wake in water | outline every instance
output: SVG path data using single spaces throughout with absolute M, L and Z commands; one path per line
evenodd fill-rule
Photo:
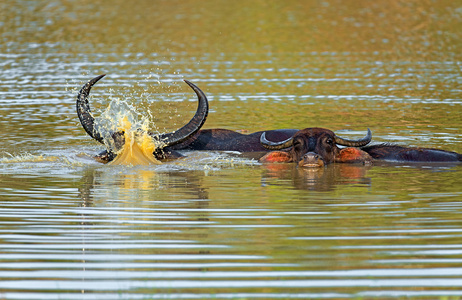
M 21 155 L 16 155 L 16 156 L 9 153 L 5 153 L 5 156 L 0 158 L 0 163 L 8 164 L 8 163 L 39 162 L 54 162 L 59 160 L 59 157 L 55 156 L 34 155 L 29 153 L 19 154 Z

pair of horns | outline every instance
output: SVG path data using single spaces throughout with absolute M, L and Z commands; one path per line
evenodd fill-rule
M 360 139 L 356 140 L 351 140 L 334 135 L 335 143 L 339 145 L 351 147 L 361 147 L 367 145 L 372 139 L 372 132 L 368 127 L 366 136 Z M 293 146 L 293 137 L 283 141 L 279 142 L 273 142 L 266 140 L 266 136 L 264 131 L 261 136 L 260 141 L 263 147 L 270 150 L 279 150 L 288 148 Z
M 162 147 L 169 147 L 180 143 L 186 140 L 200 129 L 205 122 L 207 117 L 209 108 L 208 105 L 208 101 L 204 93 L 194 84 L 186 80 L 184 80 L 194 91 L 198 98 L 198 107 L 196 112 L 192 119 L 185 125 L 179 129 L 173 132 L 156 135 L 150 133 L 153 137 L 155 139 L 162 142 Z M 77 97 L 76 108 L 79 119 L 86 132 L 94 139 L 101 143 L 104 143 L 102 135 L 96 130 L 94 122 L 95 120 L 91 112 L 88 97 L 91 89 L 93 85 L 106 75 L 104 74 L 92 79 L 82 87 Z

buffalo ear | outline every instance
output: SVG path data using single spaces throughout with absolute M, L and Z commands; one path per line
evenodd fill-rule
M 341 150 L 335 159 L 335 162 L 346 163 L 362 163 L 367 164 L 371 163 L 373 159 L 372 158 L 368 153 L 357 148 L 352 147 L 348 147 Z
M 292 159 L 288 152 L 282 151 L 273 151 L 268 153 L 259 159 L 260 162 L 270 162 L 268 163 L 275 162 L 290 162 L 293 160 Z

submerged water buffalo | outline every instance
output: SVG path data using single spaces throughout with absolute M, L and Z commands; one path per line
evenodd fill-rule
M 107 134 L 105 139 L 95 126 L 95 120 L 91 113 L 88 98 L 91 87 L 105 75 L 101 75 L 91 80 L 81 88 L 77 98 L 77 112 L 81 123 L 87 133 L 96 140 L 106 145 L 108 149 L 96 158 L 102 162 L 119 161 L 120 164 L 141 164 L 153 157 L 158 160 L 181 157 L 177 150 L 233 151 L 261 153 L 258 158 L 262 162 L 293 162 L 302 167 L 321 167 L 331 163 L 359 163 L 368 164 L 375 160 L 382 160 L 412 162 L 462 162 L 462 155 L 454 152 L 435 149 L 412 147 L 406 147 L 389 144 L 369 145 L 372 139 L 372 132 L 368 129 L 364 137 L 356 140 L 352 140 L 340 137 L 330 130 L 322 128 L 288 129 L 261 131 L 249 134 L 245 134 L 225 129 L 210 129 L 200 130 L 208 115 L 208 102 L 204 93 L 196 86 L 188 81 L 184 80 L 195 92 L 198 97 L 198 107 L 196 113 L 189 123 L 178 130 L 170 133 L 160 134 L 155 134 L 149 131 L 140 134 L 138 129 L 129 136 L 125 130 L 114 130 Z M 133 135 L 137 136 L 142 135 L 155 146 L 149 147 L 135 147 Z M 139 159 L 142 155 L 147 158 Z M 128 152 L 131 156 L 127 159 Z
M 261 161 L 272 161 L 297 162 L 301 166 L 322 166 L 326 164 L 334 162 L 358 163 L 369 163 L 375 160 L 381 160 L 407 162 L 458 162 L 462 161 L 462 155 L 457 153 L 443 150 L 417 147 L 407 147 L 390 144 L 367 145 L 372 141 L 372 134 L 369 128 L 365 137 L 355 141 L 342 139 L 329 130 L 321 128 L 309 128 L 298 131 L 293 137 L 278 143 L 268 141 L 263 133 L 261 139 L 262 145 L 268 149 L 273 151 L 261 158 Z M 345 148 L 340 149 L 337 145 L 348 146 Z
M 208 101 L 204 93 L 194 84 L 186 80 L 185 81 L 193 90 L 196 94 L 198 98 L 198 107 L 196 112 L 192 119 L 185 125 L 179 129 L 173 132 L 161 134 L 157 134 L 149 130 L 144 131 L 139 128 L 129 128 L 132 132 L 128 132 L 123 128 L 119 130 L 114 130 L 108 133 L 102 133 L 100 128 L 96 126 L 95 119 L 92 115 L 88 99 L 90 91 L 93 85 L 106 75 L 100 75 L 87 82 L 81 89 L 77 96 L 76 107 L 77 113 L 82 126 L 85 130 L 92 138 L 101 143 L 106 145 L 107 149 L 96 157 L 99 161 L 104 163 L 111 162 L 118 160 L 117 164 L 148 164 L 160 160 L 180 157 L 181 155 L 174 151 L 170 151 L 168 148 L 187 140 L 201 128 L 207 118 L 208 112 Z
M 224 129 L 217 129 L 201 130 L 197 133 L 178 145 L 174 146 L 175 149 L 200 150 L 223 150 L 245 152 L 263 152 L 259 160 L 262 162 L 296 162 L 299 166 L 308 167 L 323 166 L 335 162 L 362 162 L 366 163 L 373 160 L 366 152 L 354 147 L 361 147 L 366 145 L 372 140 L 372 132 L 368 130 L 367 135 L 363 138 L 356 140 L 350 140 L 339 136 L 327 129 L 319 128 L 307 128 L 302 130 L 290 129 L 263 131 L 248 134 L 244 134 Z M 349 147 L 341 149 L 337 145 Z M 267 139 L 269 139 L 278 142 L 272 142 Z
M 174 149 L 185 150 L 215 150 L 249 152 L 264 152 L 259 159 L 262 162 L 294 162 L 303 167 L 321 167 L 331 163 L 359 163 L 368 164 L 376 160 L 398 161 L 405 162 L 462 162 L 462 155 L 454 152 L 436 149 L 398 146 L 390 144 L 368 145 L 372 140 L 372 132 L 368 129 L 364 137 L 356 140 L 352 140 L 340 137 L 330 130 L 323 128 L 306 128 L 302 130 L 288 129 L 261 131 L 249 134 L 243 134 L 225 129 L 209 129 L 201 130 L 183 142 L 173 146 Z M 347 146 L 342 149 L 338 146 Z
M 261 162 L 295 162 L 304 167 L 321 166 L 334 162 L 353 162 L 362 160 L 364 162 L 371 160 L 370 156 L 353 147 L 359 147 L 367 145 L 371 141 L 372 135 L 369 129 L 366 137 L 356 140 L 350 140 L 338 136 L 329 130 L 321 128 L 308 128 L 303 130 L 290 129 L 263 131 L 248 134 L 244 134 L 224 129 L 211 129 L 201 130 L 196 134 L 173 148 L 177 149 L 198 150 L 221 150 L 245 152 L 266 152 L 271 151 L 259 159 Z M 347 146 L 350 148 L 341 149 L 336 145 Z M 272 140 L 277 142 L 270 142 L 267 138 Z M 352 157 L 353 150 L 356 156 Z
M 307 128 L 302 130 L 290 129 L 262 131 L 249 134 L 244 134 L 224 129 L 211 129 L 201 130 L 183 142 L 174 146 L 175 149 L 200 150 L 224 150 L 246 152 L 264 152 L 259 159 L 262 162 L 293 162 L 302 167 L 320 167 L 332 163 L 362 163 L 367 164 L 377 160 L 399 161 L 406 162 L 462 162 L 462 155 L 454 152 L 436 149 L 400 146 L 391 144 L 368 145 L 372 140 L 372 132 L 368 129 L 364 137 L 356 140 L 352 140 L 340 137 L 330 130 L 322 128 Z M 338 146 L 347 146 L 342 149 Z

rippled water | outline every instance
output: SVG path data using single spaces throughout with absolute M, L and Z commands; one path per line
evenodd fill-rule
M 208 95 L 211 110 L 205 127 L 249 131 L 282 128 L 327 127 L 346 137 L 360 137 L 370 127 L 374 141 L 434 147 L 462 153 L 461 34 L 462 7 L 456 2 L 406 1 L 357 1 L 350 3 L 335 1 L 177 1 L 116 1 L 96 3 L 92 1 L 31 1 L 9 0 L 0 4 L 0 141 L 0 299 L 182 299 L 393 298 L 462 298 L 462 165 L 421 165 L 380 163 L 372 166 L 332 165 L 320 170 L 303 170 L 291 165 L 262 165 L 252 158 L 235 153 L 191 152 L 183 159 L 156 166 L 142 167 L 104 166 L 91 158 L 104 148 L 85 134 L 75 113 L 76 93 L 85 81 L 105 72 L 107 76 L 93 87 L 91 103 L 97 116 L 114 99 L 120 99 L 146 113 L 160 132 L 176 130 L 192 117 L 196 108 L 196 97 L 182 79 L 193 81 Z

